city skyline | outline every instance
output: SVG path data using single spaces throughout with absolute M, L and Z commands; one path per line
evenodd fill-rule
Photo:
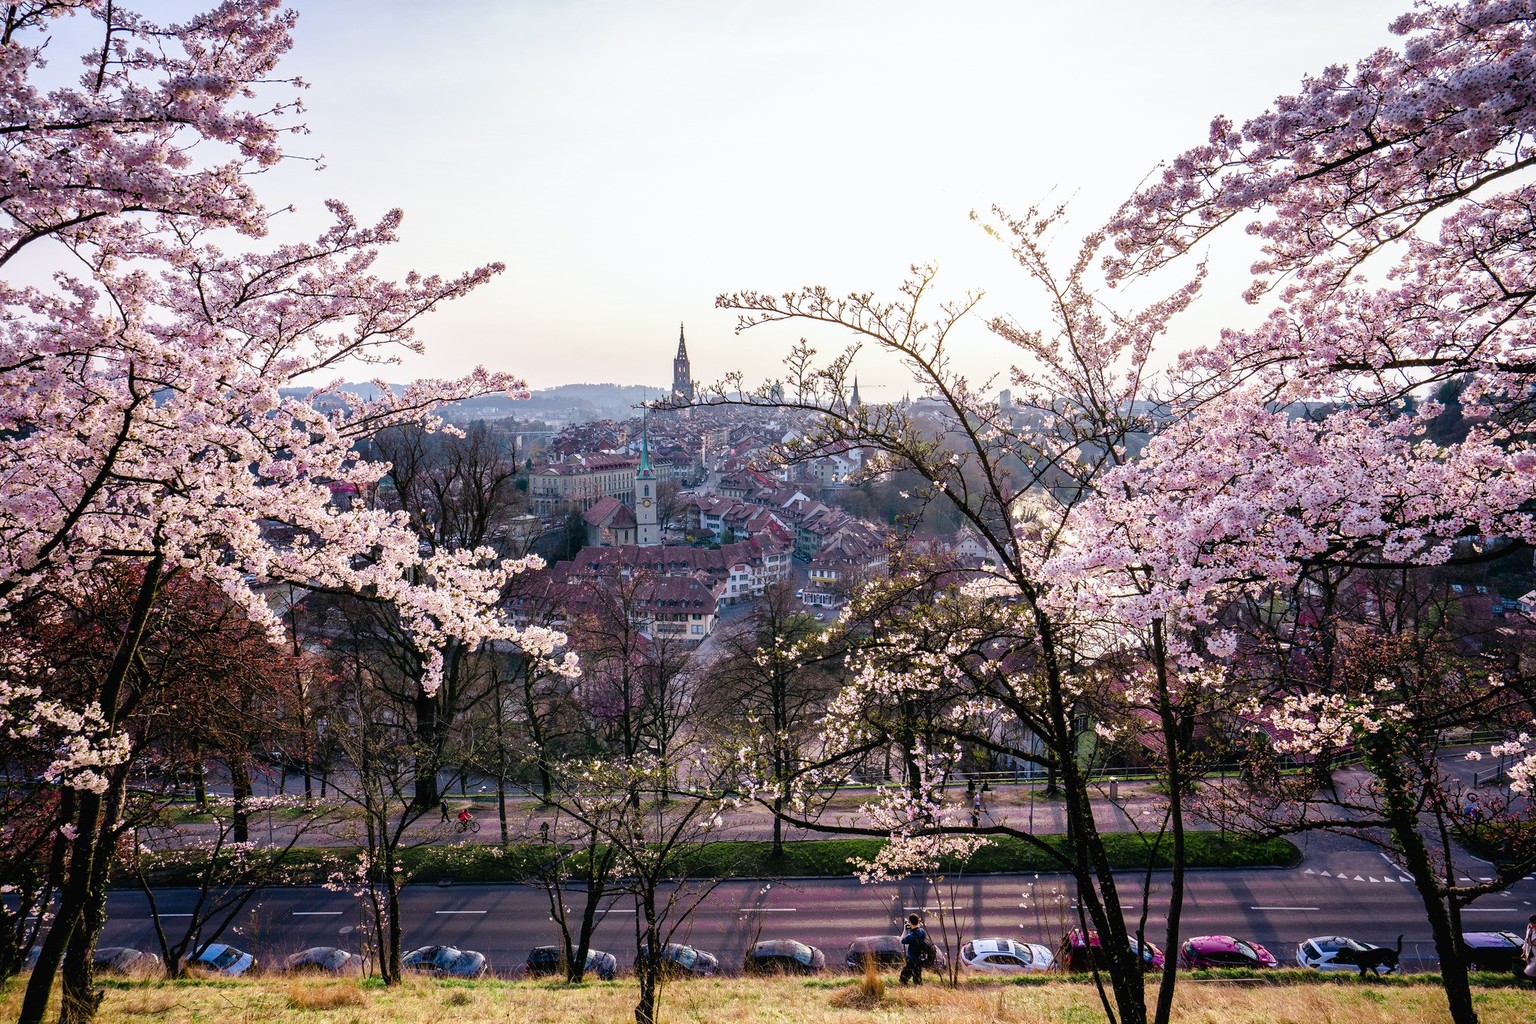
M 1072 218 L 1057 249 L 1064 258 L 1158 162 L 1203 139 L 1214 114 L 1245 120 L 1322 68 L 1396 41 L 1386 30 L 1397 4 L 1099 4 L 1090 11 L 993 2 L 939 10 L 914 3 L 811 5 L 451 3 L 424 19 L 400 0 L 383 0 L 363 19 L 351 3 L 300 2 L 295 46 L 280 69 L 309 81 L 302 118 L 312 133 L 289 144 L 292 154 L 325 158 L 323 174 L 301 160 L 276 168 L 258 189 L 270 208 L 295 204 L 273 227 L 297 238 L 323 222 L 323 198 L 340 197 L 364 220 L 403 207 L 402 245 L 385 269 L 449 273 L 501 259 L 508 272 L 422 323 L 428 355 L 380 370 L 391 380 L 459 374 L 481 364 L 522 374 L 535 389 L 578 381 L 665 386 L 679 321 L 686 323 L 696 379 L 708 383 L 737 368 L 755 381 L 773 373 L 798 331 L 760 331 L 747 342 L 733 337 L 734 315 L 712 308 L 716 293 L 745 289 L 783 291 L 807 284 L 891 294 L 912 262 L 939 262 L 945 291 L 988 288 L 988 311 L 1033 316 L 1005 250 L 968 220 L 969 211 L 1071 201 Z M 1247 256 L 1231 246 L 1213 253 L 1213 283 L 1179 339 L 1186 344 L 1249 314 L 1237 297 Z M 978 317 L 959 347 L 960 364 L 978 376 L 1006 368 L 1007 354 Z M 900 373 L 870 357 L 859 373 L 875 401 L 901 393 Z M 164 2 L 146 12 L 169 17 L 185 4 Z

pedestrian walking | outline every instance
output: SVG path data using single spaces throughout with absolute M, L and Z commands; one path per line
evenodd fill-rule
M 899 976 L 899 984 L 911 983 L 918 986 L 922 985 L 922 970 L 925 962 L 932 963 L 934 950 L 929 940 L 921 918 L 917 913 L 909 914 L 901 941 L 905 949 L 906 963 Z
M 448 822 L 450 819 L 450 814 L 449 807 L 444 797 L 440 802 L 441 822 Z

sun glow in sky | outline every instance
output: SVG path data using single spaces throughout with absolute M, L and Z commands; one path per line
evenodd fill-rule
M 777 292 L 816 282 L 837 291 L 894 291 L 910 263 L 937 261 L 946 291 L 986 287 L 989 310 L 1038 321 L 1004 249 L 967 220 L 969 211 L 1071 201 L 1072 221 L 1057 251 L 1069 260 L 1076 237 L 1098 225 L 1159 161 L 1203 140 L 1213 114 L 1245 120 L 1311 73 L 1393 42 L 1385 27 L 1407 0 L 1012 2 L 656 0 L 647 3 L 571 0 L 293 0 L 302 17 L 284 70 L 313 84 L 304 97 L 311 136 L 294 140 L 291 152 L 325 156 L 322 174 L 299 162 L 276 170 L 260 188 L 271 207 L 294 201 L 300 210 L 273 223 L 280 237 L 320 224 L 320 199 L 340 197 L 363 219 L 404 207 L 403 244 L 388 269 L 451 273 L 497 259 L 509 265 L 505 275 L 422 324 L 429 355 L 384 371 L 393 380 L 460 373 L 479 363 L 524 374 L 536 388 L 571 381 L 665 384 L 680 322 L 686 322 L 695 376 L 707 382 L 739 368 L 755 379 L 774 373 L 799 329 L 735 337 L 733 315 L 713 308 L 716 293 L 744 289 Z M 1207 340 L 1218 326 L 1252 318 L 1237 298 L 1246 254 L 1213 250 L 1214 280 L 1179 341 Z M 978 377 L 1007 368 L 1008 353 L 977 318 L 956 355 Z M 870 400 L 894 397 L 905 387 L 896 371 L 871 359 L 859 369 Z

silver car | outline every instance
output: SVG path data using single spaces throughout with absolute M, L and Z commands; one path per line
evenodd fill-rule
M 238 976 L 253 968 L 257 962 L 252 954 L 222 943 L 212 943 L 202 948 L 187 964 L 191 968 L 229 976 Z

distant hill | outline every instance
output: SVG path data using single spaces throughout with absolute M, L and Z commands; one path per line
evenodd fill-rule
M 628 418 L 634 414 L 634 408 L 642 403 L 664 397 L 669 392 L 665 388 L 607 383 L 574 383 L 534 391 L 528 400 L 516 401 L 501 395 L 489 395 L 464 402 L 454 403 L 445 411 L 451 416 L 456 409 L 460 414 L 486 418 L 515 417 L 522 419 L 572 419 Z M 342 390 L 368 401 L 379 397 L 379 390 L 371 381 L 343 384 Z M 314 389 L 288 388 L 281 391 L 285 397 L 306 398 Z M 406 386 L 392 383 L 388 386 L 398 395 Z

